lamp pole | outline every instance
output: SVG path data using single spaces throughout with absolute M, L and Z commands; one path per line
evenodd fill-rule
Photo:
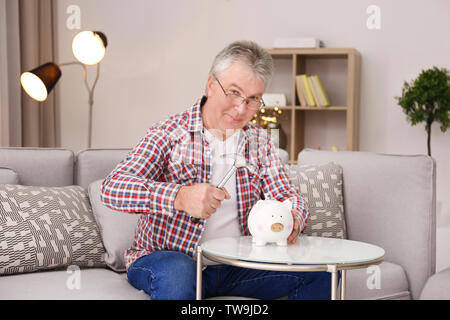
M 89 87 L 89 84 L 87 80 L 87 69 L 85 64 L 76 61 L 72 61 L 72 62 L 63 63 L 59 64 L 60 67 L 77 64 L 78 65 L 82 66 L 83 70 L 83 73 L 84 83 L 89 95 L 88 100 L 89 107 L 88 114 L 88 148 L 91 148 L 92 142 L 92 119 L 94 99 L 93 100 L 94 94 L 94 90 L 100 75 L 100 63 L 95 64 L 97 65 L 96 77 L 92 85 L 92 87 Z

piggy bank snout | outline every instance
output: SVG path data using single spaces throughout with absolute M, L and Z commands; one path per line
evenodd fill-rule
M 281 223 L 273 223 L 271 226 L 271 231 L 275 232 L 279 232 L 283 231 L 284 227 L 285 226 Z

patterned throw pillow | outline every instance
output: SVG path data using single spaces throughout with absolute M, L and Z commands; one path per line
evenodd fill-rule
M 342 187 L 342 168 L 338 165 L 334 163 L 329 163 L 324 165 L 287 165 L 285 166 L 291 182 L 299 193 L 303 196 L 308 205 L 310 213 L 310 218 L 304 233 L 306 235 L 346 239 L 347 237 L 344 216 L 343 194 Z
M 99 230 L 94 219 L 86 190 L 79 186 L 55 187 L 39 187 L 5 184 L 0 186 L 0 274 L 12 274 L 37 271 L 75 265 L 83 267 L 105 266 L 104 257 L 105 250 L 101 241 Z

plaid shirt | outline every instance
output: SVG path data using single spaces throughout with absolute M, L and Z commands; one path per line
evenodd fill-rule
M 103 182 L 101 198 L 104 204 L 113 209 L 133 213 L 142 214 L 138 221 L 132 246 L 125 253 L 126 269 L 139 257 L 161 250 L 175 250 L 193 257 L 204 227 L 205 222 L 193 223 L 187 212 L 174 210 L 174 201 L 180 186 L 198 183 L 210 183 L 211 165 L 210 148 L 204 136 L 201 109 L 207 97 L 203 97 L 191 108 L 151 127 L 138 144 Z M 240 167 L 236 172 L 236 184 L 237 206 L 241 235 L 250 235 L 247 223 L 248 213 L 257 200 L 262 198 L 282 201 L 289 199 L 293 201 L 293 208 L 296 212 L 301 231 L 305 229 L 309 214 L 306 204 L 291 184 L 277 153 L 266 132 L 250 122 L 242 129 L 243 137 L 238 145 L 238 154 L 244 155 L 247 161 L 258 168 L 254 173 Z

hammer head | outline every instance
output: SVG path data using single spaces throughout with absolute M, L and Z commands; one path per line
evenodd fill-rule
M 245 168 L 251 172 L 253 172 L 252 173 L 256 171 L 256 167 L 253 165 L 247 162 L 246 158 L 243 156 L 239 154 L 234 154 L 225 154 L 220 157 L 234 159 L 234 161 L 233 166 L 236 168 Z

